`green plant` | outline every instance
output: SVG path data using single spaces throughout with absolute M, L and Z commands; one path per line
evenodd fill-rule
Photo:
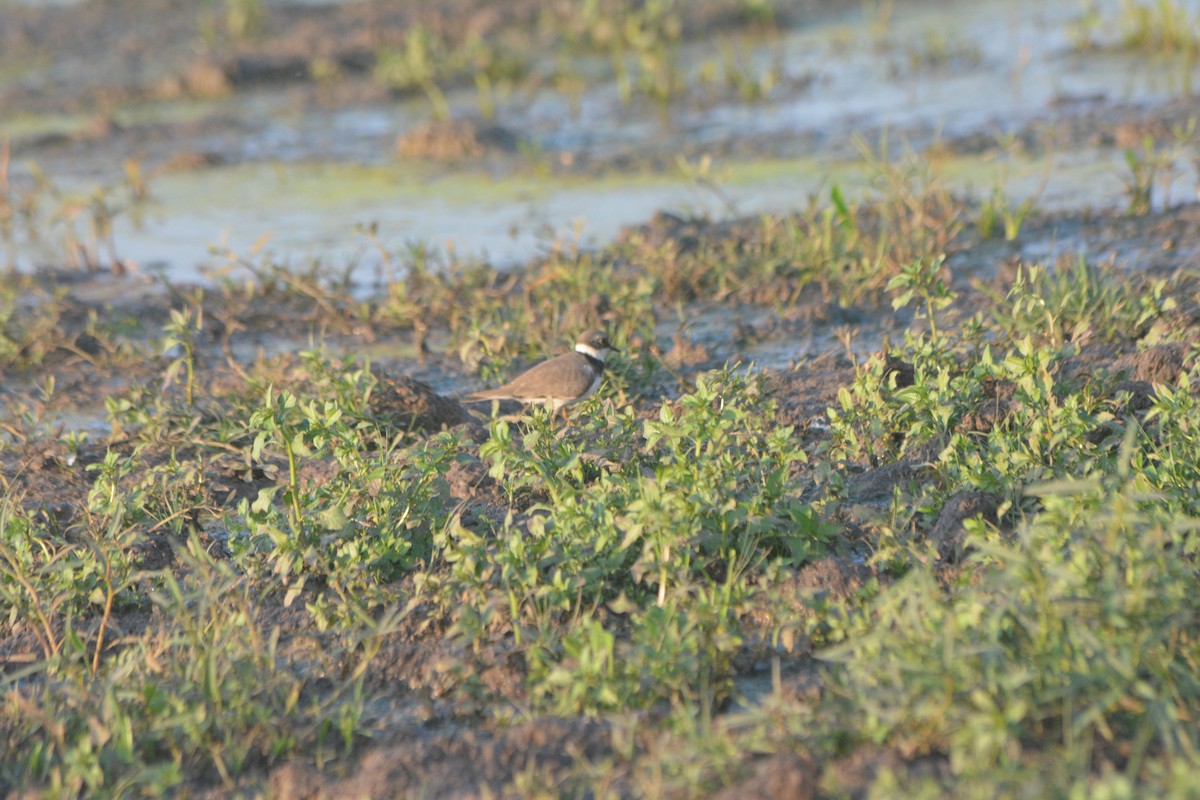
M 1030 265 L 1019 268 L 1004 303 L 998 304 L 992 315 L 993 325 L 1014 339 L 1029 337 L 1056 347 L 1093 337 L 1108 341 L 1139 338 L 1149 332 L 1153 324 L 1173 310 L 1176 305 L 1165 280 L 1155 281 L 1147 290 L 1139 289 L 1132 279 L 1110 267 L 1097 266 L 1080 257 L 1050 267 Z
M 1143 137 L 1141 153 L 1132 148 L 1125 148 L 1124 157 L 1128 172 L 1123 178 L 1128 196 L 1128 213 L 1136 215 L 1145 215 L 1151 210 L 1153 186 L 1158 173 L 1167 166 L 1157 152 L 1155 144 L 1150 136 Z
M 653 0 L 646 2 L 588 0 L 579 8 L 572 8 L 555 19 L 555 25 L 565 31 L 565 48 L 568 53 L 575 51 L 606 53 L 609 58 L 619 97 L 627 105 L 639 94 L 649 97 L 664 110 L 683 88 L 677 53 L 683 27 L 679 0 Z
M 124 470 L 116 455 L 110 452 L 98 470 L 100 474 L 89 501 L 88 513 L 78 531 L 54 530 L 38 523 L 7 494 L 0 502 L 0 594 L 8 608 L 5 624 L 10 627 L 23 619 L 29 622 L 46 659 L 55 659 L 69 649 L 82 659 L 86 655 L 87 645 L 74 626 L 92 610 L 100 611 L 100 618 L 89 662 L 93 672 L 98 669 L 104 647 L 106 631 L 114 606 L 122 598 L 129 599 L 135 579 L 133 550 L 139 538 L 130 518 L 136 514 L 138 497 L 118 494 L 115 484 Z
M 901 290 L 892 300 L 892 307 L 897 310 L 910 304 L 914 298 L 919 299 L 924 306 L 925 318 L 928 322 L 930 339 L 935 342 L 939 339 L 936 321 L 937 313 L 949 307 L 953 302 L 957 295 L 943 278 L 944 256 L 928 262 L 917 261 L 901 267 L 899 272 L 888 282 L 887 291 Z
M 1010 200 L 1001 188 L 994 187 L 990 196 L 980 207 L 977 228 L 980 235 L 984 240 L 994 238 L 998 229 L 1002 227 L 1005 241 L 1013 241 L 1017 239 L 1024 221 L 1036 207 L 1034 200 L 1029 198 L 1015 204 Z
M 252 460 L 259 461 L 268 442 L 282 446 L 287 458 L 288 476 L 285 498 L 291 511 L 291 528 L 298 533 L 301 523 L 300 494 L 297 459 L 313 455 L 313 445 L 324 440 L 320 432 L 312 429 L 311 423 L 327 422 L 336 424 L 341 412 L 330 404 L 325 407 L 326 419 L 318 421 L 318 412 L 314 404 L 301 409 L 297 396 L 285 390 L 277 394 L 269 386 L 260 407 L 249 419 L 249 426 L 257 432 L 250 453 Z M 261 507 L 269 503 L 276 490 L 271 489 L 262 491 L 256 505 Z
M 1153 0 L 1147 1 L 1123 0 L 1119 15 L 1120 26 L 1124 31 L 1124 43 L 1126 47 L 1155 52 L 1179 53 L 1193 61 L 1200 50 L 1200 19 L 1187 4 L 1176 0 Z
M 257 37 L 261 34 L 268 17 L 268 11 L 264 0 L 225 0 L 224 26 L 226 31 L 235 41 Z
M 765 430 L 773 407 L 760 376 L 729 369 L 701 377 L 694 391 L 661 407 L 657 418 L 640 423 L 628 409 L 615 410 L 593 401 L 580 423 L 556 433 L 546 412 L 532 412 L 519 431 L 504 421 L 493 421 L 489 440 L 479 448 L 511 504 L 509 514 L 492 535 L 481 535 L 457 520 L 434 537 L 435 551 L 452 566 L 450 575 L 426 576 L 425 591 L 450 609 L 457 633 L 475 642 L 508 630 L 525 649 L 530 688 L 538 702 L 560 712 L 644 706 L 666 699 L 695 709 L 705 720 L 730 692 L 731 660 L 741 641 L 738 614 L 756 591 L 753 581 L 765 564 L 798 565 L 822 553 L 833 531 L 789 487 L 789 471 L 805 458 L 788 429 Z M 632 640 L 614 637 L 613 621 L 600 608 L 629 616 Z
M 267 404 L 252 412 L 251 427 L 259 430 L 249 456 L 258 462 L 267 444 L 282 445 L 289 463 L 289 477 L 285 488 L 287 530 L 273 501 L 280 486 L 262 488 L 254 501 L 242 500 L 235 515 L 247 529 L 246 538 L 233 543 L 236 560 L 256 572 L 265 566 L 286 585 L 285 605 L 302 595 L 310 578 L 333 593 L 317 591 L 308 607 L 322 629 L 347 616 L 353 620 L 392 599 L 386 583 L 433 556 L 433 534 L 445 524 L 448 516 L 443 475 L 459 448 L 456 438 L 447 434 L 397 450 L 398 442 L 374 442 L 373 456 L 361 450 L 369 422 L 349 424 L 341 407 L 331 401 L 301 403 L 288 392 L 276 398 L 268 391 Z M 325 459 L 329 476 L 318 485 L 302 485 L 296 463 L 301 459 Z
M 1157 385 L 1153 400 L 1142 421 L 1148 441 L 1146 447 L 1133 451 L 1131 466 L 1134 484 L 1147 490 L 1150 496 L 1163 506 L 1190 519 L 1200 515 L 1200 503 L 1192 490 L 1200 479 L 1200 464 L 1192 455 L 1200 441 L 1200 432 L 1195 424 L 1198 405 L 1192 388 L 1195 374 L 1194 366 L 1192 372 L 1181 372 L 1175 385 Z M 1188 540 L 1184 551 L 1191 552 L 1196 549 L 1196 544 Z
M 18 277 L 5 280 L 0 290 L 0 368 L 12 368 L 19 369 L 37 366 L 57 347 L 64 343 L 61 328 L 61 319 L 64 311 L 63 302 L 66 292 L 60 288 L 46 296 L 36 290 L 25 296 L 23 290 L 28 285 Z M 29 308 L 24 308 L 27 298 L 39 300 Z
M 194 406 L 196 351 L 196 337 L 203 329 L 203 308 L 198 303 L 194 310 L 190 308 L 183 310 L 172 309 L 170 313 L 170 322 L 164 327 L 163 352 L 168 355 L 178 351 L 169 364 L 164 377 L 164 389 L 168 388 L 175 380 L 180 370 L 184 369 L 186 374 L 184 386 L 187 404 L 189 408 Z
M 496 85 L 505 85 L 524 74 L 527 68 L 524 61 L 501 47 L 476 35 L 470 36 L 463 41 L 453 42 L 439 32 L 425 25 L 415 25 L 407 31 L 402 47 L 382 50 L 377 57 L 374 74 L 376 80 L 398 91 L 419 91 L 426 95 L 438 120 L 447 120 L 451 112 L 442 86 L 449 83 L 460 82 L 469 77 L 474 82 L 485 111 L 489 106 L 491 96 Z
M 917 753 L 946 748 L 955 774 L 965 779 L 1015 767 L 1035 751 L 1048 752 L 1080 771 L 1097 758 L 1133 778 L 1152 751 L 1194 762 L 1198 742 L 1183 710 L 1196 702 L 1200 686 L 1194 677 L 1197 654 L 1194 603 L 1180 579 L 1187 567 L 1169 553 L 1182 532 L 1156 511 L 1143 512 L 1131 486 L 1095 480 L 1046 487 L 1041 494 L 1046 509 L 1020 526 L 1013 542 L 975 536 L 979 580 L 940 592 L 928 571 L 919 568 L 886 592 L 861 619 L 868 630 L 825 654 L 832 663 L 832 706 L 866 738 Z M 1116 741 L 1134 742 L 1133 750 L 1115 762 L 1109 745 Z
M 1092 0 L 1084 4 L 1082 14 L 1072 28 L 1072 37 L 1078 49 L 1091 49 L 1099 47 L 1113 47 L 1156 55 L 1180 56 L 1190 64 L 1200 52 L 1200 18 L 1187 3 L 1176 0 L 1123 0 L 1119 7 L 1101 8 Z
M 726 42 L 719 45 L 719 62 L 716 58 L 702 63 L 698 76 L 699 82 L 703 85 L 734 90 L 743 102 L 758 102 L 766 99 L 778 84 L 783 73 L 781 60 L 778 56 L 765 66 L 757 66 L 748 54 L 732 43 Z
M 263 33 L 269 18 L 269 10 L 264 0 L 205 0 L 206 11 L 199 19 L 199 31 L 206 45 L 211 48 L 215 48 L 223 41 L 227 40 L 238 43 L 257 38 Z
M 899 427 L 894 408 L 890 406 L 888 396 L 897 389 L 895 371 L 888 369 L 886 359 L 881 356 L 872 356 L 864 364 L 855 366 L 855 379 L 849 388 L 841 387 L 838 391 L 838 407 L 827 409 L 833 441 L 829 454 L 832 458 L 853 461 L 862 461 L 873 467 L 879 464 L 881 459 L 895 454 L 896 434 Z
M 426 27 L 413 27 L 405 37 L 403 50 L 385 52 L 380 55 L 376 68 L 376 78 L 399 89 L 415 88 L 424 92 L 432 105 L 435 117 L 442 120 L 449 119 L 449 107 L 444 94 L 438 84 L 441 74 L 439 64 L 444 58 L 445 43 Z
M 908 65 L 913 70 L 944 70 L 954 68 L 977 67 L 982 60 L 982 55 L 978 45 L 971 41 L 960 40 L 946 30 L 927 29 L 921 35 L 917 42 L 906 47 Z
M 249 582 L 228 564 L 216 562 L 192 540 L 181 555 L 188 569 L 183 577 L 162 574 L 162 590 L 150 594 L 159 616 L 141 633 L 127 638 L 122 647 L 86 672 L 69 653 L 20 676 L 3 678 L 5 726 L 0 726 L 0 738 L 11 757 L 0 766 L 0 787 L 40 787 L 63 796 L 161 794 L 197 775 L 208 775 L 228 789 L 250 768 L 275 762 L 303 749 L 321 754 L 349 748 L 356 740 L 364 713 L 361 665 L 314 699 L 312 671 L 284 648 L 279 627 L 269 628 L 263 623 L 261 601 Z M 396 617 L 385 614 L 379 625 L 365 632 L 362 658 L 369 659 L 378 648 L 372 643 Z

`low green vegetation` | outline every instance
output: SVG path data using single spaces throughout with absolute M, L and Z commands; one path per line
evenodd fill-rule
M 1094 2 L 1085 3 L 1076 31 L 1076 41 L 1082 47 L 1094 47 L 1102 43 L 1152 55 L 1180 56 L 1193 63 L 1200 53 L 1200 17 L 1193 5 L 1183 0 L 1122 0 L 1119 6 L 1102 9 Z
M 512 84 L 523 76 L 529 67 L 516 53 L 474 37 L 456 46 L 431 28 L 416 26 L 407 32 L 402 47 L 382 51 L 378 56 L 374 70 L 376 80 L 398 91 L 421 91 L 428 98 L 438 119 L 448 119 L 449 107 L 441 87 L 474 79 L 480 94 L 481 104 L 486 108 L 491 106 L 491 95 L 499 89 L 512 89 Z
M 535 12 L 523 35 L 509 30 L 498 45 L 452 27 L 445 29 L 416 24 L 407 31 L 402 46 L 384 48 L 377 54 L 373 78 L 400 92 L 420 92 L 430 100 L 435 116 L 443 120 L 450 114 L 444 91 L 474 82 L 481 110 L 488 116 L 497 99 L 519 88 L 550 86 L 577 102 L 584 87 L 600 79 L 614 82 L 621 103 L 648 102 L 666 115 L 674 105 L 717 91 L 732 91 L 745 102 L 762 101 L 780 81 L 782 69 L 778 60 L 762 65 L 747 64 L 731 36 L 723 38 L 719 58 L 707 58 L 697 67 L 688 67 L 681 50 L 688 41 L 711 36 L 714 30 L 727 30 L 759 40 L 779 34 L 774 3 L 757 0 L 721 0 L 689 5 L 680 0 L 591 0 L 581 3 L 545 3 Z
M 564 248 L 509 275 L 480 264 L 438 263 L 419 248 L 391 256 L 405 267 L 377 299 L 357 300 L 337 276 L 253 262 L 254 280 L 174 293 L 139 325 L 87 309 L 33 277 L 6 282 L 0 300 L 0 369 L 13 378 L 49 375 L 7 395 L 0 427 L 0 790 L 42 789 L 50 796 L 122 796 L 262 788 L 278 765 L 296 761 L 334 775 L 412 704 L 429 723 L 503 728 L 549 717 L 602 719 L 611 745 L 601 759 L 579 759 L 553 782 L 556 792 L 583 796 L 702 796 L 747 778 L 755 755 L 793 758 L 826 796 L 1186 796 L 1199 769 L 1200 639 L 1194 541 L 1200 462 L 1195 275 L 1134 276 L 1081 258 L 1021 266 L 988 287 L 969 286 L 954 268 L 987 233 L 983 213 L 954 198 L 923 169 L 867 152 L 877 162 L 877 192 L 852 203 L 837 186 L 799 212 L 716 225 L 693 220 L 686 239 L 647 228 L 598 253 Z M 604 324 L 620 347 L 605 386 L 563 425 L 542 410 L 428 431 L 382 403 L 387 379 L 375 366 L 322 349 L 239 361 L 229 342 L 242 329 L 316 326 L 410 338 L 416 351 L 481 380 L 499 379 L 575 330 Z M 684 369 L 659 352 L 660 323 L 702 303 L 785 317 L 800 308 L 872 308 L 899 320 L 896 340 L 826 378 L 827 412 L 798 417 L 794 374 L 738 363 Z M 107 394 L 106 434 L 55 424 L 57 371 L 80 361 L 97 375 L 127 379 Z M 842 765 L 857 758 L 879 764 L 859 786 L 847 785 Z M 534 793 L 538 774 L 514 773 L 512 792 Z M 429 654 L 396 668 L 395 652 Z M 806 675 L 812 691 L 785 689 Z
M 225 40 L 236 43 L 254 39 L 261 35 L 269 19 L 269 12 L 264 0 L 206 0 L 199 22 L 201 35 L 209 46 L 217 46 Z

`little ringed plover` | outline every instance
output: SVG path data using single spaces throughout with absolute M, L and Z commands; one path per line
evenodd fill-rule
M 590 330 L 583 333 L 576 342 L 574 351 L 560 355 L 537 364 L 508 383 L 493 389 L 476 392 L 465 397 L 468 402 L 509 399 L 527 403 L 541 403 L 550 406 L 552 413 L 556 413 L 565 406 L 582 400 L 594 393 L 601 383 L 605 364 L 605 356 L 608 351 L 617 351 L 603 331 Z

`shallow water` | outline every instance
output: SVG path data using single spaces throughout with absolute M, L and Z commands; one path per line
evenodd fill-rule
M 714 216 L 793 209 L 837 183 L 852 197 L 868 190 L 868 175 L 848 140 L 857 133 L 873 144 L 886 135 L 919 149 L 939 139 L 981 134 L 998 139 L 1024 125 L 1097 104 L 1156 102 L 1188 92 L 1198 69 L 1173 60 L 1081 52 L 1072 46 L 1080 12 L 1076 3 L 979 2 L 907 4 L 883 24 L 856 6 L 840 16 L 821 18 L 774 41 L 730 45 L 751 71 L 777 58 L 785 77 L 803 88 L 777 91 L 765 102 L 747 105 L 729 97 L 676 109 L 666 125 L 651 108 L 621 105 L 613 85 L 590 88 L 575 106 L 550 90 L 502 104 L 496 121 L 535 141 L 542 155 L 513 154 L 466 167 L 398 161 L 391 154 L 395 135 L 425 121 L 429 111 L 423 100 L 336 109 L 298 107 L 286 90 L 254 90 L 220 101 L 173 101 L 126 110 L 126 121 L 228 118 L 230 124 L 178 144 L 180 152 L 220 152 L 231 165 L 164 175 L 150 180 L 151 203 L 138 214 L 119 214 L 113 227 L 117 255 L 146 272 L 162 272 L 175 281 L 213 280 L 240 258 L 306 264 L 316 259 L 338 269 L 360 264 L 355 278 L 367 294 L 386 270 L 377 245 L 396 251 L 418 242 L 444 254 L 488 260 L 501 267 L 522 262 L 561 239 L 592 247 L 611 240 L 622 226 L 643 221 L 657 209 Z M 1115 206 L 1124 203 L 1123 151 L 1093 147 L 1031 159 L 997 160 L 994 154 L 944 160 L 940 166 L 956 191 L 984 198 L 1000 185 L 1017 202 L 1031 197 L 1048 209 Z M 641 166 L 591 177 L 554 176 L 536 161 L 634 159 L 710 148 L 731 153 L 716 159 L 709 175 L 720 194 L 675 170 Z M 102 149 L 48 162 L 47 169 L 66 189 L 83 189 L 112 174 L 113 154 Z M 1192 199 L 1198 182 L 1193 162 L 1180 160 L 1168 198 Z M 713 55 L 711 45 L 695 45 L 683 53 L 685 69 L 695 71 Z M 451 96 L 456 113 L 472 113 L 473 94 Z M 35 249 L 21 241 L 19 263 L 26 268 L 38 261 Z M 377 243 L 356 229 L 377 224 Z
M 147 271 L 164 270 L 173 280 L 193 280 L 223 274 L 236 256 L 256 262 L 265 257 L 302 266 L 316 260 L 340 270 L 357 263 L 355 278 L 366 295 L 386 273 L 375 242 L 358 228 L 375 224 L 384 247 L 402 257 L 406 244 L 423 244 L 444 255 L 485 259 L 501 268 L 516 265 L 564 240 L 589 248 L 613 239 L 622 226 L 642 222 L 660 209 L 715 217 L 802 207 L 812 193 L 826 193 L 836 183 L 852 198 L 869 192 L 869 177 L 860 164 L 836 164 L 823 169 L 806 159 L 745 161 L 723 169 L 722 196 L 674 176 L 547 179 L 469 175 L 420 178 L 403 166 L 314 165 L 268 166 L 252 164 L 165 177 L 153 185 L 153 203 L 140 221 L 118 217 L 114 231 L 119 256 Z M 1006 165 L 958 159 L 940 165 L 950 186 L 965 194 L 985 197 L 1001 182 L 1015 203 L 1031 197 L 1045 210 L 1118 207 L 1125 202 L 1122 154 L 1094 150 L 1034 160 L 1017 160 Z M 1194 197 L 1198 178 L 1191 163 L 1180 161 L 1168 197 L 1180 201 Z

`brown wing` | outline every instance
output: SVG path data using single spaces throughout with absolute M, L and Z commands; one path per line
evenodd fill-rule
M 501 399 L 536 400 L 556 398 L 561 399 L 573 399 L 588 392 L 597 375 L 584 355 L 577 353 L 568 353 L 536 365 L 507 384 L 497 388 L 476 393 L 470 396 L 471 399 Z

